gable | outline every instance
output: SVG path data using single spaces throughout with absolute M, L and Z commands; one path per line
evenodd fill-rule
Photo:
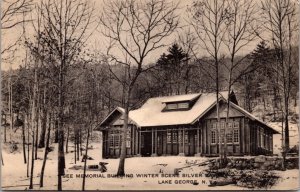
M 106 117 L 96 128 L 96 130 L 101 128 L 99 127 L 107 127 L 112 125 L 115 126 L 119 126 L 124 124 L 124 109 L 120 107 L 117 107 L 108 115 Z M 128 124 L 136 124 L 129 116 L 129 120 Z
M 227 103 L 223 102 L 220 102 L 219 109 L 219 117 L 222 118 L 226 118 L 227 116 Z M 232 107 L 230 107 L 229 112 L 229 117 L 241 117 L 246 116 L 243 113 L 236 109 Z M 216 106 L 214 106 L 205 116 L 204 118 L 209 119 L 216 119 L 217 117 L 217 113 Z

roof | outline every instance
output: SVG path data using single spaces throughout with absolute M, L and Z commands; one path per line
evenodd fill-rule
M 192 124 L 193 122 L 201 117 L 212 107 L 213 107 L 216 102 L 216 98 L 215 93 L 201 93 L 203 94 L 197 93 L 199 94 L 191 94 L 176 96 L 168 96 L 151 98 L 146 101 L 142 107 L 136 110 L 129 111 L 129 119 L 133 121 L 138 127 L 160 126 L 175 125 L 181 125 Z M 166 105 L 166 102 L 177 102 L 182 101 L 193 100 L 198 97 L 199 98 L 195 103 L 191 109 L 186 111 L 172 111 L 162 112 Z M 100 126 L 108 120 L 111 115 L 117 111 L 124 113 L 125 109 L 118 107 L 110 113 L 100 124 Z M 226 100 L 227 98 L 227 92 L 223 91 L 225 92 L 220 92 L 221 97 Z
M 206 114 L 206 113 L 216 105 L 216 93 L 199 93 L 197 94 L 192 94 L 173 96 L 168 96 L 151 98 L 146 101 L 143 106 L 136 110 L 129 111 L 129 120 L 137 126 L 140 127 L 154 127 L 159 126 L 182 125 L 186 125 L 193 124 Z M 193 106 L 190 110 L 172 111 L 163 111 L 167 103 L 172 102 L 189 101 L 194 100 L 198 98 Z M 276 133 L 276 131 L 253 115 L 239 106 L 231 102 L 230 102 L 233 107 L 239 111 L 252 120 L 256 121 L 265 126 L 271 129 Z M 126 111 L 122 108 L 118 107 L 113 111 L 101 122 L 100 127 L 116 110 L 123 114 Z M 227 91 L 222 91 L 224 92 L 220 92 L 220 99 L 227 101 L 228 97 Z
M 100 123 L 100 126 L 104 125 L 104 123 L 110 120 L 113 114 L 118 113 L 120 114 L 118 115 L 123 115 L 125 113 L 125 109 L 124 109 L 120 107 L 116 107 L 114 110 L 109 113 L 109 115 L 107 115 L 105 119 Z M 129 123 L 137 124 L 136 122 L 129 117 Z M 114 125 L 120 125 L 124 123 L 120 121 L 119 121 L 117 122 L 115 122 Z
M 168 101 L 174 101 L 174 96 L 159 97 L 153 98 L 148 99 L 146 103 L 139 109 L 130 111 L 129 116 L 131 118 L 141 127 L 158 126 L 177 125 L 181 125 L 192 124 L 196 120 L 206 113 L 207 109 L 211 108 L 216 102 L 216 98 L 215 93 L 202 93 L 198 100 L 196 101 L 194 105 L 190 110 L 182 111 L 172 111 L 162 112 L 166 105 L 165 102 Z M 181 99 L 194 98 L 200 95 L 192 94 L 194 95 L 186 95 L 186 98 L 182 97 Z M 226 98 L 226 92 L 222 92 L 221 95 Z M 179 101 L 180 97 L 176 95 L 175 100 Z
M 268 125 L 264 122 L 259 119 L 255 116 L 241 107 L 231 102 L 230 101 L 231 106 L 235 108 L 244 114 L 249 118 L 254 121 L 256 121 L 272 130 L 274 133 L 278 134 L 280 133 Z

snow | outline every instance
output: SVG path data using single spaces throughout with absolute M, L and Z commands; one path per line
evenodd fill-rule
M 90 145 L 94 147 L 87 153 L 95 160 L 88 160 L 88 165 L 97 165 L 101 162 L 107 162 L 107 172 L 100 175 L 101 171 L 86 171 L 90 177 L 86 179 L 86 190 L 113 190 L 131 189 L 140 190 L 144 189 L 159 190 L 169 189 L 170 190 L 223 190 L 229 189 L 234 190 L 243 190 L 244 188 L 233 185 L 214 187 L 208 187 L 209 179 L 203 175 L 203 170 L 207 168 L 206 166 L 194 166 L 209 159 L 205 157 L 185 157 L 181 156 L 149 157 L 137 157 L 127 158 L 125 162 L 125 171 L 128 177 L 122 178 L 108 178 L 108 176 L 116 174 L 118 166 L 119 159 L 102 159 L 101 154 L 101 144 L 94 142 Z M 23 157 L 21 152 L 12 154 L 3 150 L 4 162 L 4 166 L 2 166 L 2 190 L 21 190 L 28 189 L 29 180 L 26 176 L 26 164 L 23 163 Z M 45 171 L 44 184 L 43 188 L 39 188 L 39 175 L 41 168 L 44 150 L 39 149 L 38 155 L 39 159 L 35 161 L 34 178 L 34 190 L 57 190 L 57 144 L 51 144 L 55 147 L 55 151 L 49 153 Z M 81 190 L 82 178 L 77 178 L 75 174 L 83 174 L 83 170 L 69 169 L 74 166 L 74 153 L 70 152 L 66 154 L 66 177 L 72 175 L 74 178 L 63 178 L 63 190 Z M 272 189 L 278 189 L 285 190 L 299 187 L 298 180 L 299 177 L 298 170 L 288 170 L 284 172 L 278 170 L 278 174 L 284 177 Z M 184 167 L 178 177 L 173 177 L 174 169 Z M 198 186 L 187 182 L 197 180 Z M 147 174 L 147 177 L 137 177 L 137 174 Z M 80 160 L 76 165 L 84 165 Z M 98 174 L 98 177 L 93 176 L 92 174 Z M 71 145 L 69 150 L 73 150 Z M 166 184 L 167 181 L 172 184 Z M 164 176 L 172 176 L 170 177 L 162 177 Z M 177 183 L 182 182 L 181 185 Z
M 191 109 L 186 111 L 172 111 L 164 112 L 162 111 L 166 106 L 165 102 L 169 100 L 169 99 L 174 100 L 171 98 L 175 96 L 157 97 L 148 99 L 146 103 L 139 109 L 131 111 L 130 110 L 129 117 L 141 127 L 153 126 L 176 125 L 180 125 L 191 124 L 202 116 L 210 109 L 211 109 L 216 102 L 215 93 L 202 93 L 199 98 Z M 225 98 L 226 94 L 222 92 Z M 175 97 L 180 97 L 179 95 Z M 184 97 L 185 95 L 181 95 Z M 194 97 L 197 95 L 193 95 Z
M 299 190 L 300 185 L 299 182 L 299 169 L 291 169 L 293 170 L 279 171 L 275 171 L 275 173 L 279 176 L 280 176 L 279 180 L 278 180 L 276 185 L 275 185 L 274 189 L 279 190 Z
M 290 146 L 291 148 L 296 145 L 299 145 L 299 138 L 298 125 L 290 122 L 289 125 L 289 130 Z M 282 135 L 280 134 L 274 134 L 273 137 L 273 153 L 275 154 L 279 154 L 281 153 L 281 149 Z M 274 128 L 274 129 L 280 133 L 281 133 L 282 126 L 281 122 L 271 122 L 267 124 L 269 125 Z

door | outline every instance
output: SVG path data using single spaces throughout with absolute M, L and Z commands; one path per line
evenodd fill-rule
M 157 149 L 157 155 L 159 155 L 159 156 L 163 154 L 163 136 L 162 132 L 158 132 L 157 135 L 157 146 L 158 144 Z
M 190 131 L 189 134 L 189 142 L 188 147 L 189 145 L 189 151 L 188 155 L 191 156 L 193 156 L 195 153 L 195 145 L 196 141 L 195 143 L 196 132 L 194 131 Z
M 141 134 L 141 145 L 142 143 L 141 150 L 141 155 L 144 156 L 150 156 L 151 154 L 152 140 L 152 136 L 151 132 L 145 132 Z
M 196 141 L 195 137 L 197 136 L 195 130 L 188 130 L 190 131 L 186 131 L 185 134 L 184 140 L 185 144 L 185 155 L 189 156 L 193 156 L 195 153 L 195 149 L 196 151 L 195 147 Z

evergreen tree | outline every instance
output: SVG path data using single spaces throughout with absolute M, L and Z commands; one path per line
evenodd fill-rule
M 157 62 L 157 66 L 159 70 L 160 75 L 159 73 L 160 78 L 158 83 L 160 83 L 163 91 L 162 92 L 163 95 L 170 95 L 183 94 L 188 92 L 189 78 L 189 74 L 191 66 L 188 63 L 189 58 L 187 53 L 185 53 L 181 47 L 176 43 L 174 43 L 168 50 L 168 54 L 163 53 Z

